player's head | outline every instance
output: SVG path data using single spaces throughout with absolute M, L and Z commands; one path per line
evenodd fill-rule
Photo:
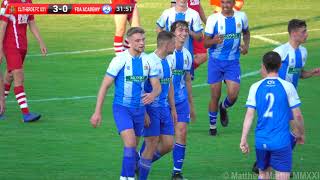
M 171 32 L 163 31 L 159 33 L 157 37 L 157 47 L 160 48 L 164 48 L 167 53 L 168 54 L 172 54 L 175 48 L 175 35 Z
M 187 38 L 189 34 L 189 32 L 188 23 L 185 21 L 178 21 L 174 22 L 171 26 L 171 30 L 170 31 L 175 35 L 177 43 L 178 42 L 184 43 Z
M 289 21 L 288 26 L 288 31 L 291 39 L 296 42 L 300 43 L 304 43 L 306 40 L 308 36 L 307 29 L 306 21 L 297 19 L 293 19 Z
M 235 0 L 221 0 L 221 3 L 222 13 L 231 13 L 233 10 L 234 5 L 235 7 Z
M 127 33 L 127 37 L 130 47 L 131 48 L 135 51 L 139 53 L 142 53 L 144 51 L 145 45 L 145 33 L 144 29 L 143 29 L 139 27 L 133 27 L 129 29 L 128 29 Z
M 188 5 L 188 0 L 176 0 L 176 6 L 178 6 L 182 8 L 186 8 Z
M 268 73 L 275 72 L 277 73 L 281 65 L 281 59 L 280 55 L 277 52 L 271 51 L 267 52 L 263 57 L 263 66 L 264 70 Z

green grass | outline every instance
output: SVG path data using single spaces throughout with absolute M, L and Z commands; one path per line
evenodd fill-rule
M 103 179 L 118 179 L 121 167 L 122 147 L 122 142 L 116 131 L 111 112 L 112 97 L 107 96 L 104 108 L 102 128 L 92 129 L 89 123 L 89 119 L 94 109 L 96 95 L 107 66 L 113 55 L 113 50 L 70 55 L 54 55 L 46 57 L 28 56 L 25 65 L 25 85 L 31 110 L 43 114 L 43 118 L 37 123 L 25 124 L 21 123 L 21 115 L 11 91 L 7 104 L 6 120 L 0 122 L 0 179 Z M 183 171 L 186 178 L 191 179 L 223 179 L 226 173 L 236 172 L 241 173 L 250 172 L 255 156 L 254 150 L 248 155 L 242 155 L 239 146 L 243 119 L 245 111 L 244 104 L 251 84 L 260 79 L 259 74 L 242 79 L 239 101 L 229 112 L 231 121 L 228 128 L 223 128 L 218 124 L 218 136 L 213 138 L 208 136 L 208 126 L 207 107 L 209 95 L 209 90 L 208 86 L 193 88 L 197 117 L 197 122 L 189 125 L 187 153 Z M 49 16 L 37 16 L 36 20 L 50 53 L 70 51 L 99 49 L 112 47 L 114 26 L 112 16 L 83 16 L 53 15 Z M 302 18 L 307 20 L 309 29 L 315 29 L 320 27 L 318 6 L 320 2 L 313 0 L 272 0 L 268 1 L 256 0 L 247 1 L 244 8 L 248 16 L 252 35 L 270 33 L 285 32 L 287 21 L 293 18 Z M 320 100 L 319 96 L 320 92 L 319 77 L 300 81 L 299 92 L 303 103 L 302 108 L 305 119 L 306 133 L 306 145 L 297 147 L 294 153 L 294 171 L 319 171 L 320 151 L 318 124 L 319 115 L 317 104 Z M 155 21 L 169 4 L 163 1 L 149 0 L 141 0 L 140 9 L 142 26 L 147 30 L 147 44 L 155 44 Z M 248 73 L 259 69 L 261 56 L 267 51 L 272 50 L 276 46 L 271 44 L 252 38 L 249 54 L 241 58 L 242 72 Z M 320 66 L 320 31 L 311 31 L 306 45 L 309 53 L 306 69 Z M 169 179 L 172 168 L 172 159 L 170 153 L 152 166 L 152 171 L 150 175 L 151 180 Z M 194 84 L 206 83 L 206 63 L 197 72 Z M 86 1 L 82 0 L 62 1 L 41 0 L 33 3 L 81 3 L 85 2 L 98 3 L 103 3 L 106 1 Z M 29 36 L 29 55 L 39 54 L 38 45 L 32 36 Z M 36 100 L 56 98 L 67 98 L 75 96 L 91 96 L 85 99 L 73 100 L 40 101 Z M 276 35 L 268 38 L 284 43 L 287 41 L 287 35 Z M 213 10 L 203 2 L 207 16 Z M 250 133 L 250 145 L 253 149 L 253 131 Z M 150 52 L 155 48 L 149 46 L 146 51 Z M 224 87 L 223 97 L 226 95 Z

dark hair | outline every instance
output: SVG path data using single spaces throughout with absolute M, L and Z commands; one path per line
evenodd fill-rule
M 291 33 L 291 32 L 299 28 L 303 27 L 307 27 L 306 22 L 305 20 L 293 19 L 289 21 L 288 26 L 288 31 L 290 35 Z
M 171 40 L 176 36 L 171 32 L 163 31 L 159 33 L 157 37 L 157 46 L 160 47 L 163 42 L 166 42 Z
M 144 34 L 145 34 L 145 32 L 143 28 L 139 27 L 133 27 L 129 29 L 128 30 L 126 34 L 128 38 L 129 37 L 132 36 L 132 35 L 137 33 Z
M 186 27 L 188 28 L 189 27 L 188 22 L 180 20 L 179 21 L 175 21 L 171 26 L 171 28 L 170 32 L 174 33 L 175 31 L 179 26 Z
M 267 52 L 263 57 L 263 64 L 265 67 L 268 73 L 273 72 L 278 72 L 279 69 L 281 64 L 281 59 L 280 55 L 277 52 L 271 51 Z

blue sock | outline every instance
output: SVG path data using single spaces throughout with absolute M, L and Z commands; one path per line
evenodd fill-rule
M 222 106 L 225 110 L 226 109 L 230 107 L 233 106 L 234 102 L 231 102 L 228 97 L 226 97 L 222 104 Z
M 293 151 L 294 147 L 295 149 L 296 142 L 296 138 L 292 132 L 290 134 L 291 147 Z
M 136 157 L 136 151 L 135 147 L 124 147 L 123 158 L 122 164 L 122 168 L 121 177 L 128 177 L 133 178 L 135 177 L 135 173 Z
M 209 115 L 210 129 L 215 129 L 216 128 L 216 124 L 217 116 L 218 112 L 209 112 L 208 115 Z
M 154 162 L 161 158 L 162 156 L 158 150 L 154 153 L 153 157 L 152 162 Z
M 150 159 L 144 159 L 142 156 L 139 162 L 139 180 L 146 180 L 148 179 L 148 175 L 150 171 L 152 163 L 152 160 Z
M 174 166 L 173 173 L 181 172 L 183 164 L 184 159 L 185 157 L 185 153 L 186 145 L 182 145 L 182 144 L 175 143 L 173 151 L 173 156 Z

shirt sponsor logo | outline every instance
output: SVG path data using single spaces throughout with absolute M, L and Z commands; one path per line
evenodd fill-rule
M 229 34 L 225 34 L 224 37 L 225 40 L 230 39 L 239 39 L 241 37 L 241 33 L 233 33 Z
M 126 76 L 126 81 L 133 82 L 140 82 L 138 83 L 146 81 L 147 77 L 148 76 Z
M 160 83 L 163 84 L 169 84 L 171 79 L 172 78 L 162 78 L 164 79 L 160 79 Z
M 185 74 L 185 70 L 181 70 L 175 69 L 173 71 L 173 75 L 180 75 L 181 76 Z
M 302 69 L 300 68 L 298 68 L 290 67 L 288 71 L 289 74 L 299 74 L 300 73 Z

